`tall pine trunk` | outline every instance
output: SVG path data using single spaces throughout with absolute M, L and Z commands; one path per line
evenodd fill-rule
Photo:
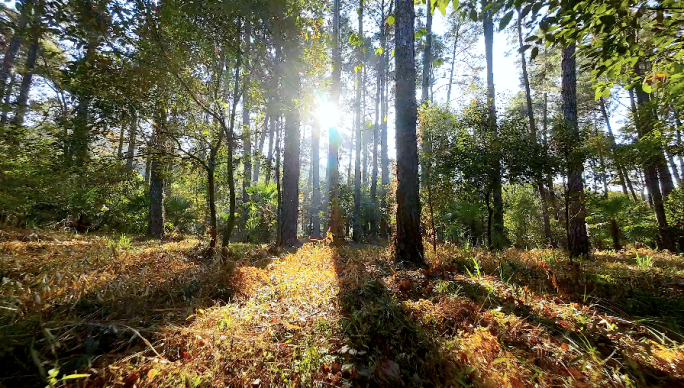
M 19 93 L 17 100 L 17 107 L 12 122 L 14 125 L 21 126 L 23 125 L 26 112 L 28 108 L 28 103 L 30 90 L 39 47 L 40 32 L 39 19 L 40 15 L 38 15 L 36 10 L 34 25 L 32 31 L 31 41 L 28 52 L 25 67 L 25 74 L 23 75 Z
M 502 185 L 500 158 L 499 152 L 495 151 L 490 162 L 492 173 L 490 188 L 492 195 L 493 206 L 492 211 L 491 234 L 490 249 L 501 249 L 508 245 L 508 242 L 504 232 Z M 494 26 L 491 11 L 489 11 L 484 14 L 483 24 L 485 48 L 487 71 L 487 93 L 489 108 L 489 127 L 495 138 L 498 138 L 497 131 L 495 97 L 495 92 L 493 74 L 493 42 Z
M 16 28 L 4 55 L 2 67 L 0 70 L 0 96 L 4 97 L 7 87 L 7 81 L 10 76 L 16 55 L 23 41 L 29 15 L 32 10 L 33 0 L 27 0 L 23 4 Z
M 388 27 L 385 22 L 385 5 L 384 0 L 382 0 L 381 7 L 382 24 L 380 27 L 380 38 L 383 51 L 381 63 L 381 113 L 380 142 L 381 154 L 380 159 L 381 171 L 381 201 L 380 206 L 381 210 L 380 225 L 380 235 L 384 238 L 389 238 L 390 230 L 389 221 L 385 212 L 387 205 L 386 201 L 387 195 L 387 188 L 389 184 L 389 160 L 388 153 L 387 124 L 389 104 L 388 100 L 389 98 L 389 55 L 387 45 L 387 35 Z M 392 14 L 392 6 L 395 2 L 391 1 L 389 13 Z
M 150 200 L 148 230 L 149 235 L 160 240 L 164 235 L 164 224 L 165 220 L 164 203 L 164 186 L 166 166 L 165 167 L 166 153 L 166 112 L 161 108 L 158 113 L 156 121 L 154 125 L 150 156 L 150 191 L 149 189 Z
M 127 169 L 132 171 L 134 161 L 136 144 L 137 126 L 137 114 L 134 110 L 131 116 L 131 123 L 130 127 L 129 132 L 128 146 L 126 155 L 127 161 Z
M 416 132 L 417 110 L 416 95 L 416 76 L 414 50 L 414 22 L 415 16 L 413 0 L 397 0 L 395 23 L 396 23 L 395 44 L 396 79 L 395 87 L 396 121 L 397 187 L 396 196 L 397 208 L 396 221 L 397 229 L 394 243 L 396 260 L 409 262 L 419 265 L 424 264 L 424 254 L 422 238 L 420 227 L 420 209 L 417 142 Z
M 589 252 L 589 242 L 585 223 L 586 211 L 584 201 L 584 187 L 582 177 L 582 173 L 584 169 L 584 157 L 580 150 L 582 141 L 580 135 L 577 118 L 576 69 L 575 46 L 573 42 L 563 50 L 562 59 L 562 91 L 564 124 L 568 141 L 567 147 L 568 151 L 568 218 L 568 248 L 572 256 L 587 256 Z
M 252 170 L 252 147 L 250 121 L 249 90 L 250 85 L 249 68 L 248 57 L 250 48 L 251 30 L 250 22 L 245 22 L 244 40 L 245 48 L 245 57 L 243 61 L 244 71 L 242 99 L 243 100 L 242 125 L 243 151 L 243 169 L 242 194 L 242 200 L 243 204 L 249 202 L 250 198 L 247 189 L 251 186 Z M 249 208 L 244 208 L 241 226 L 244 230 L 249 216 Z
M 312 211 L 312 226 L 311 237 L 316 239 L 320 238 L 320 218 L 319 214 L 321 205 L 320 176 L 320 124 L 315 121 L 312 131 L 311 145 L 312 149 L 312 162 L 311 166 L 312 170 L 312 205 L 311 203 Z
M 658 172 L 658 167 L 661 162 L 662 149 L 656 149 L 651 152 L 646 159 L 643 166 L 645 178 L 645 182 L 655 214 L 659 232 L 659 248 L 675 251 L 675 241 L 670 232 L 665 212 L 663 194 L 659 185 Z M 636 121 L 638 134 L 641 139 L 648 137 L 651 133 L 653 129 L 654 115 L 651 104 L 649 94 L 643 91 L 638 85 L 636 91 Z M 639 73 L 642 64 L 637 64 L 637 73 Z
M 356 148 L 354 177 L 354 205 L 353 228 L 353 233 L 352 237 L 354 241 L 359 241 L 361 237 L 361 162 L 362 126 L 363 124 L 361 106 L 361 98 L 363 85 L 362 70 L 356 70 L 356 99 L 355 103 L 356 127 L 355 135 L 356 139 L 355 148 Z M 363 20 L 364 0 L 359 0 L 358 25 L 359 37 L 363 43 Z M 357 48 L 357 66 L 363 67 L 363 45 Z
M 524 46 L 522 32 L 522 20 L 520 8 L 518 8 L 517 29 L 521 58 L 521 67 L 526 96 L 527 113 L 530 126 L 530 134 L 533 144 L 539 144 L 536 124 L 533 109 L 531 90 L 527 68 L 525 53 L 523 49 Z M 540 167 L 539 171 L 535 171 L 535 178 L 541 201 L 544 229 L 544 233 L 547 243 L 555 247 L 555 243 L 550 223 L 550 219 L 548 207 L 548 200 L 544 183 L 543 172 Z
M 283 89 L 285 96 L 285 125 L 283 137 L 284 141 L 283 150 L 283 180 L 282 205 L 281 245 L 293 246 L 298 245 L 297 234 L 299 203 L 299 185 L 300 169 L 299 163 L 300 143 L 299 112 L 295 101 L 300 98 L 299 55 L 299 49 L 295 31 L 295 21 L 289 16 L 288 30 L 286 35 L 294 39 L 284 41 L 288 44 L 284 47 L 285 55 L 285 63 L 289 64 L 284 69 L 284 84 L 289 86 Z
M 378 64 L 378 73 L 376 85 L 375 114 L 373 129 L 372 163 L 372 169 L 370 193 L 371 201 L 373 205 L 373 209 L 370 216 L 370 229 L 372 238 L 376 238 L 378 234 L 378 203 L 377 198 L 378 164 L 378 146 L 380 110 L 381 90 L 381 76 L 380 67 Z
M 332 237 L 332 243 L 337 246 L 341 241 L 342 236 L 341 221 L 341 217 L 339 203 L 339 163 L 338 152 L 341 139 L 337 128 L 338 122 L 328 128 L 329 139 L 327 169 L 328 189 L 328 203 L 329 209 L 328 221 L 329 231 Z M 332 56 L 333 62 L 332 79 L 331 102 L 334 108 L 339 111 L 339 103 L 341 87 L 341 69 L 342 63 L 340 47 L 340 14 L 341 0 L 333 0 L 333 29 Z
M 430 79 L 432 58 L 432 23 L 431 0 L 427 0 L 426 7 L 427 5 L 426 26 L 426 39 L 424 48 L 423 65 L 421 103 L 425 103 L 429 98 Z
M 225 247 L 229 246 L 231 236 L 235 225 L 236 199 L 234 172 L 234 163 L 233 159 L 235 142 L 234 129 L 237 105 L 240 95 L 239 90 L 241 66 L 242 66 L 242 58 L 241 51 L 239 49 L 237 55 L 234 80 L 233 99 L 228 128 L 226 126 L 224 117 L 221 117 L 220 123 L 223 129 L 226 133 L 227 149 L 227 168 L 229 195 L 229 214 L 227 222 L 225 226 L 222 242 L 222 246 Z

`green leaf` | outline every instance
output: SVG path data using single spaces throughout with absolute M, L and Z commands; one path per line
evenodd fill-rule
M 420 30 L 416 31 L 414 35 L 414 39 L 417 40 L 423 37 L 427 33 L 425 28 L 421 28 Z
M 390 14 L 387 18 L 386 23 L 387 25 L 392 26 L 395 22 L 395 16 L 391 15 Z
M 650 94 L 652 92 L 652 88 L 650 84 L 646 83 L 643 83 L 642 85 L 642 89 L 644 93 Z
M 382 55 L 383 53 L 383 49 L 382 47 L 378 47 L 375 51 L 375 55 Z
M 530 60 L 534 60 L 538 55 L 539 51 L 539 49 L 538 47 L 534 47 L 532 50 Z
M 515 11 L 510 11 L 500 20 L 499 25 L 499 31 L 500 31 L 504 30 L 511 20 L 513 15 L 513 12 Z
M 443 16 L 446 16 L 446 9 L 449 3 L 449 0 L 437 0 L 439 1 L 438 5 L 439 9 Z
M 77 379 L 81 378 L 85 378 L 90 376 L 90 374 L 71 374 L 73 375 L 63 376 L 61 380 Z
M 602 94 L 602 97 L 605 98 L 609 98 L 611 94 L 611 92 L 609 88 L 605 88 Z

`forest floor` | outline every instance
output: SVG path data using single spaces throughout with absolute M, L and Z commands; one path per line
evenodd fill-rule
M 195 387 L 214 386 L 259 387 L 279 386 L 544 387 L 645 386 L 684 387 L 684 258 L 644 249 L 615 252 L 594 252 L 591 260 L 573 262 L 558 250 L 509 250 L 497 254 L 445 245 L 426 252 L 429 269 L 413 270 L 391 261 L 391 251 L 383 246 L 347 245 L 336 250 L 321 243 L 310 243 L 297 250 L 279 251 L 264 245 L 232 244 L 228 258 L 213 260 L 205 242 L 191 238 L 170 239 L 164 242 L 40 231 L 0 230 L 0 386 L 46 386 Z

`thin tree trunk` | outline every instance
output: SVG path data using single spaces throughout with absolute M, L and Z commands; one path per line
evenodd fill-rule
M 416 76 L 414 50 L 414 21 L 415 17 L 413 0 L 397 0 L 396 15 L 395 51 L 396 75 L 395 89 L 396 119 L 397 183 L 396 199 L 397 205 L 395 247 L 396 260 L 410 262 L 421 266 L 424 262 L 424 254 L 420 224 L 420 208 L 417 139 L 416 134 L 417 106 L 415 94 L 416 82 Z
M 587 256 L 589 252 L 589 243 L 585 223 L 586 211 L 584 201 L 584 186 L 582 178 L 584 160 L 581 152 L 575 152 L 582 142 L 580 135 L 577 118 L 576 70 L 575 45 L 574 42 L 563 50 L 562 61 L 562 89 L 564 125 L 567 132 L 569 154 L 568 159 L 568 213 L 569 217 L 568 242 L 568 248 L 572 256 Z
M 387 124 L 389 103 L 388 102 L 389 89 L 388 62 L 389 55 L 387 47 L 387 37 L 386 32 L 388 28 L 385 23 L 385 15 L 384 0 L 382 0 L 381 7 L 382 18 L 380 32 L 381 47 L 383 48 L 383 57 L 381 61 L 381 112 L 380 143 L 381 153 L 380 157 L 381 175 L 381 202 L 380 235 L 384 238 L 389 238 L 389 222 L 385 213 L 387 196 L 386 191 L 389 184 L 389 160 L 388 153 Z M 390 14 L 392 11 L 390 5 Z
M 277 192 L 277 216 L 276 239 L 276 245 L 279 246 L 283 244 L 282 236 L 283 214 L 283 208 L 282 204 L 283 200 L 283 196 L 280 170 L 281 172 L 281 136 L 283 129 L 282 118 L 278 118 L 281 123 L 277 130 L 275 147 L 276 147 L 275 153 L 276 158 L 275 177 Z
M 165 158 L 166 116 L 166 112 L 161 108 L 158 113 L 158 121 L 154 126 L 154 130 L 150 158 L 150 202 L 148 232 L 153 238 L 160 239 L 164 237 L 164 223 L 165 219 L 164 208 L 164 182 L 166 166 L 164 162 Z
M 217 236 L 217 216 L 215 196 L 215 171 L 213 166 L 215 163 L 210 160 L 209 164 L 209 168 L 207 170 L 207 182 L 208 180 L 207 190 L 208 196 L 207 196 L 210 213 L 210 247 L 213 248 L 216 246 Z
M 378 170 L 378 146 L 380 109 L 381 91 L 381 79 L 380 66 L 378 66 L 378 76 L 376 88 L 375 111 L 375 118 L 373 128 L 372 164 L 372 171 L 370 192 L 371 200 L 373 207 L 372 213 L 370 217 L 370 221 L 371 237 L 376 238 L 378 234 L 378 209 L 377 192 Z
M 127 166 L 128 170 L 133 170 L 133 165 L 135 154 L 136 141 L 137 127 L 137 115 L 134 111 L 132 115 L 129 137 L 127 153 L 126 158 L 127 156 Z
M 680 175 L 676 164 L 672 155 L 667 153 L 666 157 L 671 168 L 673 177 L 677 184 L 680 188 L 682 184 Z
M 39 19 L 40 15 L 36 12 L 34 24 L 32 31 L 31 41 L 27 56 L 25 67 L 26 67 L 26 72 L 23 77 L 20 86 L 19 94 L 17 100 L 15 115 L 12 121 L 13 125 L 21 126 L 23 125 L 26 112 L 28 108 L 28 103 L 30 90 L 39 47 L 40 32 Z
M 11 99 L 14 86 L 16 82 L 16 76 L 13 72 L 10 77 L 10 81 L 5 92 L 2 109 L 2 114 L 0 118 L 0 123 L 3 124 L 7 123 L 8 119 L 9 112 L 11 108 Z
M 222 246 L 225 247 L 229 246 L 231 236 L 235 225 L 236 201 L 235 183 L 234 176 L 234 163 L 233 159 L 234 145 L 235 140 L 234 131 L 235 120 L 237 105 L 240 95 L 239 91 L 240 75 L 242 64 L 242 58 L 241 51 L 238 49 L 235 71 L 235 80 L 233 92 L 233 102 L 231 110 L 228 129 L 226 126 L 223 116 L 220 121 L 223 130 L 227 132 L 226 136 L 227 146 L 227 169 L 229 192 L 229 216 L 224 231 L 222 242 Z
M 679 113 L 675 108 L 674 110 L 675 128 L 677 140 L 677 144 L 680 148 L 684 145 L 682 141 L 681 132 L 682 123 L 681 122 L 679 117 Z M 682 173 L 684 175 L 684 156 L 683 158 L 680 152 L 679 161 L 679 166 L 680 170 Z M 683 177 L 682 175 L 682 179 L 684 179 L 684 176 Z
M 430 76 L 431 71 L 432 53 L 432 23 L 431 0 L 427 0 L 426 7 L 427 5 L 426 26 L 426 37 L 423 60 L 422 89 L 421 103 L 425 103 L 429 98 Z
M 446 105 L 449 106 L 450 102 L 452 88 L 456 56 L 456 53 L 459 37 L 460 32 L 457 28 L 456 32 L 456 36 L 454 38 L 454 42 L 452 54 L 451 63 L 450 73 L 448 87 L 446 99 Z
M 259 180 L 261 163 L 263 158 L 263 147 L 265 142 L 269 120 L 270 115 L 267 113 L 264 119 L 264 124 L 262 129 L 257 147 L 254 151 L 254 160 L 253 171 L 252 184 L 257 185 Z
M 245 75 L 243 79 L 242 105 L 243 109 L 242 116 L 243 159 L 243 165 L 242 198 L 243 205 L 251 200 L 247 189 L 251 186 L 252 166 L 252 147 L 250 121 L 250 112 L 249 91 L 250 83 L 248 58 L 250 47 L 251 27 L 249 22 L 245 22 L 244 40 L 245 48 L 245 59 L 243 63 Z M 245 229 L 249 214 L 249 208 L 244 208 L 241 225 L 241 229 Z
M 337 128 L 338 122 L 328 128 L 329 139 L 327 169 L 329 217 L 328 223 L 333 245 L 339 245 L 342 237 L 341 218 L 339 203 L 339 163 L 338 152 L 341 142 L 341 138 Z M 341 0 L 333 0 L 333 39 L 332 56 L 333 62 L 332 81 L 331 102 L 335 109 L 339 111 L 339 103 L 341 87 L 341 69 L 342 63 L 340 47 L 340 5 Z
M 0 96 L 5 96 L 7 84 L 7 80 L 10 76 L 14 60 L 23 40 L 29 14 L 32 10 L 33 0 L 26 0 L 22 7 L 20 17 L 13 35 L 4 56 L 2 68 L 0 70 Z
M 522 21 L 520 8 L 518 8 L 517 28 L 521 59 L 521 66 L 525 90 L 526 94 L 527 112 L 530 125 L 530 132 L 531 138 L 534 144 L 538 144 L 537 130 L 533 110 L 531 91 L 527 69 L 525 54 L 522 50 L 524 44 L 522 34 Z M 547 200 L 546 191 L 543 184 L 543 171 L 539 170 L 536 174 L 536 182 L 541 201 L 544 227 L 544 232 L 547 242 L 554 247 L 555 245 L 551 228 Z
M 363 86 L 362 72 L 357 70 L 356 75 L 357 86 L 356 84 L 356 100 L 355 104 L 356 116 L 356 144 L 355 166 L 354 175 L 354 204 L 353 227 L 353 232 L 352 239 L 358 242 L 361 238 L 361 153 L 362 133 L 361 128 L 363 124 L 361 108 L 361 90 Z M 359 35 L 362 42 L 363 40 L 363 14 L 364 8 L 363 4 L 364 0 L 359 0 L 358 27 Z M 357 49 L 357 60 L 358 66 L 363 66 L 363 46 Z
M 320 124 L 316 122 L 312 129 L 312 138 L 311 142 L 312 152 L 312 162 L 311 166 L 312 170 L 312 210 L 312 227 L 311 238 L 320 239 L 320 218 L 319 214 L 321 206 L 320 175 Z
M 490 249 L 501 249 L 509 244 L 504 233 L 502 185 L 500 161 L 500 157 L 497 152 L 491 160 L 493 173 L 491 184 L 492 197 L 493 203 L 492 228 L 492 239 Z M 491 12 L 490 10 L 484 15 L 483 22 L 486 59 L 487 69 L 487 89 L 489 109 L 489 127 L 495 137 L 498 137 L 497 131 L 494 82 L 493 77 L 493 39 L 494 27 Z

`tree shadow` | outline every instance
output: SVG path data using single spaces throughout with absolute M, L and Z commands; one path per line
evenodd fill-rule
M 344 345 L 340 351 L 343 362 L 341 375 L 352 382 L 354 386 L 386 387 L 391 386 L 440 387 L 466 380 L 463 366 L 441 351 L 436 338 L 430 336 L 426 330 L 413 320 L 393 291 L 377 276 L 381 273 L 389 272 L 391 264 L 386 262 L 364 263 L 361 247 L 340 248 L 335 255 L 335 268 L 339 281 L 340 292 L 339 303 L 341 318 L 339 327 L 344 339 Z M 421 281 L 421 274 L 415 270 L 412 274 L 416 281 Z

